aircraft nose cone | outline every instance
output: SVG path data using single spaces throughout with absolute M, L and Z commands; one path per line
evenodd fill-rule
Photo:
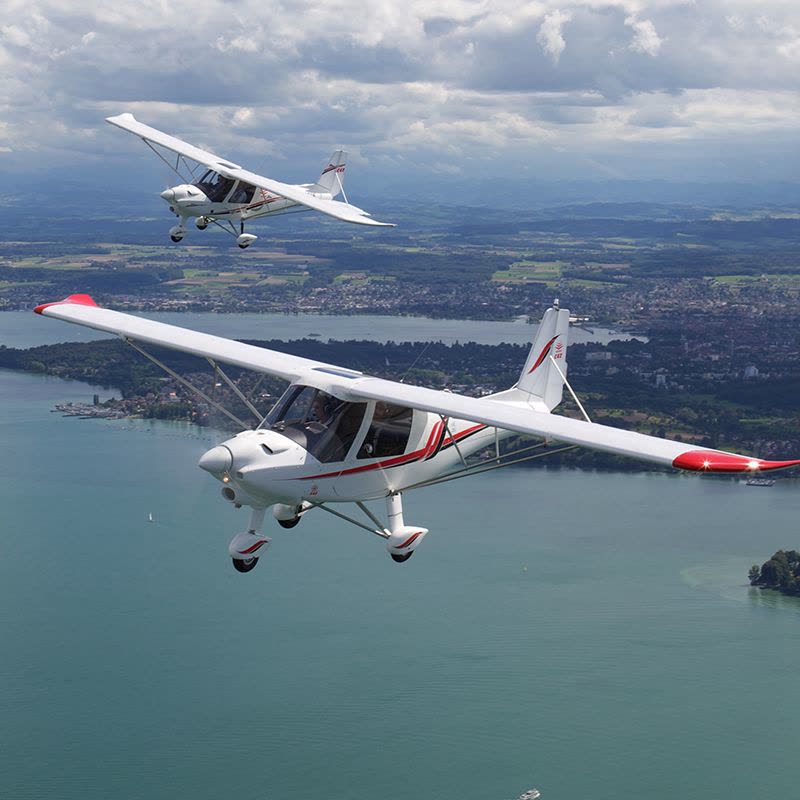
M 170 188 L 160 193 L 160 197 L 167 202 L 173 202 L 175 198 L 175 192 L 174 188 Z
M 219 445 L 205 452 L 198 462 L 199 467 L 213 474 L 219 474 L 230 470 L 232 463 L 232 456 L 230 450 L 223 445 Z

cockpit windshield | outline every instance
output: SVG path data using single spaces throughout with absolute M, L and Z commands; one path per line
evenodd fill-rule
M 367 404 L 343 401 L 321 390 L 306 386 L 292 386 L 271 410 L 263 425 L 292 439 L 303 447 L 321 463 L 343 461 L 355 440 L 365 415 Z
M 228 178 L 213 170 L 209 169 L 203 175 L 194 185 L 203 191 L 204 194 L 213 202 L 222 202 L 231 190 L 236 181 L 233 179 Z

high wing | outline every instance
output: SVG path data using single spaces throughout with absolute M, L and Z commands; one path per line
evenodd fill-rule
M 105 119 L 111 124 L 136 135 L 146 142 L 160 146 L 210 168 L 228 178 L 240 180 L 330 216 L 350 223 L 381 227 L 394 227 L 394 223 L 386 223 L 372 219 L 369 213 L 351 204 L 318 196 L 299 186 L 286 184 L 257 174 L 243 168 L 239 165 L 196 147 L 138 121 L 129 112 Z
M 324 387 L 349 400 L 383 400 L 458 419 L 466 420 L 559 442 L 576 445 L 692 471 L 742 473 L 785 468 L 800 464 L 800 460 L 769 461 L 688 444 L 534 410 L 523 400 L 500 400 L 498 395 L 477 398 L 371 377 L 356 371 L 231 340 L 98 307 L 88 295 L 74 295 L 63 301 L 38 306 L 35 313 L 119 335 L 124 338 L 177 350 L 277 376 L 286 380 Z
M 162 346 L 197 356 L 210 358 L 240 367 L 277 376 L 287 381 L 294 382 L 305 376 L 314 374 L 314 370 L 324 369 L 359 377 L 361 373 L 251 345 L 240 342 L 99 307 L 89 295 L 72 295 L 64 301 L 40 305 L 33 310 L 45 316 L 82 325 L 142 343 Z

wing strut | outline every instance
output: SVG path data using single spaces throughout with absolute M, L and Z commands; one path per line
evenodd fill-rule
M 174 165 L 169 162 L 165 157 L 149 140 L 142 138 L 142 140 L 166 165 L 169 168 L 185 183 L 191 182 L 180 172 L 178 167 L 182 162 L 192 179 L 196 179 L 195 171 L 197 167 L 193 168 L 182 154 L 177 154 Z
M 335 174 L 339 187 L 341 193 L 346 203 L 349 204 L 349 201 L 345 192 L 342 181 L 340 175 L 337 170 Z
M 223 379 L 227 384 L 247 407 L 252 412 L 259 422 L 259 426 L 265 421 L 266 417 L 260 413 L 258 409 L 253 404 L 227 375 L 217 363 L 210 357 L 206 359 L 212 367 Z
M 319 508 L 358 527 L 382 538 L 388 539 L 390 535 L 385 529 L 374 529 L 345 514 L 341 513 L 330 508 L 325 504 L 311 500 L 305 500 L 313 507 Z M 364 509 L 361 503 L 357 503 L 373 521 L 375 518 L 372 514 Z
M 251 428 L 245 422 L 226 409 L 219 403 L 211 398 L 207 394 L 152 355 L 146 351 L 130 338 L 123 337 L 124 341 L 152 362 L 158 366 L 180 383 L 188 388 L 237 424 L 244 430 Z
M 423 481 L 403 487 L 404 492 L 413 489 L 429 487 L 468 476 L 480 474 L 509 466 L 514 465 L 577 449 L 579 445 L 569 445 L 560 447 L 540 453 L 535 453 L 522 457 L 517 457 L 524 453 L 548 447 L 549 443 L 545 441 L 500 456 L 496 462 L 488 465 L 476 464 L 459 469 L 441 476 Z
M 577 405 L 586 421 L 587 422 L 591 423 L 591 420 L 588 414 L 572 388 L 565 375 L 551 354 L 549 358 L 555 368 L 558 372 L 564 383 L 567 387 L 573 399 Z
M 449 426 L 448 418 L 441 414 L 440 417 L 444 426 L 445 430 L 453 444 L 460 459 L 464 469 L 468 469 L 467 463 L 458 444 L 456 437 L 452 433 Z

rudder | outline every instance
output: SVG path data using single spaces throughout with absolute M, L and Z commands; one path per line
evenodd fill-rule
M 549 410 L 554 409 L 562 401 L 564 381 L 558 369 L 566 376 L 567 372 L 566 354 L 568 345 L 569 323 L 569 311 L 555 306 L 546 310 L 538 329 L 537 334 L 522 370 L 516 389 L 542 400 Z
M 345 168 L 347 157 L 347 152 L 343 150 L 337 150 L 331 157 L 327 165 L 310 191 L 317 193 L 329 193 L 333 199 L 339 194 L 343 192 L 343 185 Z

